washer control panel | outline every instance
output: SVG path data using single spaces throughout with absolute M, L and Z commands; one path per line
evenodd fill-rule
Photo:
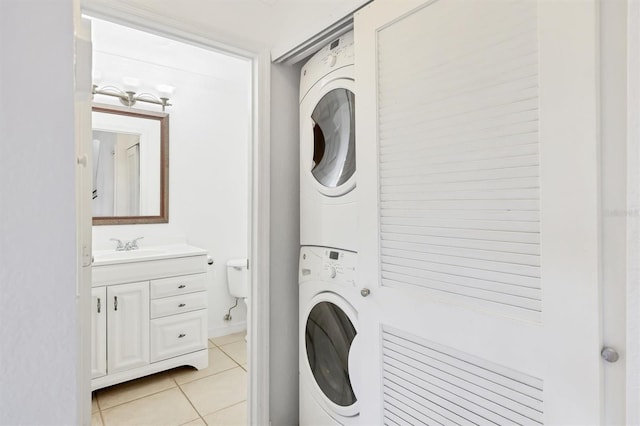
M 315 54 L 301 69 L 300 92 L 300 102 L 308 91 L 326 75 L 330 73 L 336 69 L 354 64 L 354 36 L 352 31 L 341 36 L 330 43 Z
M 355 279 L 356 253 L 348 251 L 323 247 L 307 246 L 303 246 L 300 251 L 299 272 L 299 282 L 301 283 L 312 280 L 317 281 L 323 281 L 355 287 Z

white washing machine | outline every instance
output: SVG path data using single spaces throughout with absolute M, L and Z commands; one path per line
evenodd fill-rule
M 346 250 L 356 250 L 356 210 L 355 195 L 356 181 L 355 126 L 354 57 L 353 33 L 349 32 L 335 40 L 313 56 L 302 68 L 300 88 L 300 160 L 301 245 L 311 245 L 340 248 Z
M 299 271 L 300 314 L 299 339 L 299 368 L 300 426 L 348 425 L 357 423 L 359 416 L 359 406 L 351 384 L 350 369 L 352 362 L 350 354 L 358 330 L 358 314 L 349 300 L 356 296 L 355 281 L 355 271 L 356 253 L 324 247 L 303 247 L 300 252 Z

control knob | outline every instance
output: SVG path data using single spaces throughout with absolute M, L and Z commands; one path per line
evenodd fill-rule
M 330 278 L 335 278 L 337 273 L 336 270 L 337 269 L 333 266 L 330 266 L 329 270 L 329 274 Z

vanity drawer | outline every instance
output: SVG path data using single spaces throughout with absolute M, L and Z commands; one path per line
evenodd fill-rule
M 207 307 L 207 293 L 203 291 L 199 292 L 193 293 L 152 300 L 150 308 L 151 318 L 157 318 L 202 309 Z
M 151 334 L 150 338 L 151 346 L 151 362 L 155 362 L 207 348 L 207 322 L 206 309 L 192 312 L 155 319 L 151 320 Z
M 193 275 L 189 275 L 151 280 L 151 299 L 155 299 L 195 292 L 205 290 L 205 278 L 206 274 L 195 274 Z

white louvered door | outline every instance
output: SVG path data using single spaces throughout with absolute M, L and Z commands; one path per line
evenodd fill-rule
M 355 16 L 357 111 L 356 121 L 359 206 L 358 285 L 372 292 L 358 301 L 359 333 L 353 345 L 353 387 L 360 403 L 362 424 L 598 424 L 601 419 L 599 283 L 597 97 L 596 3 L 592 0 L 570 1 L 500 0 L 377 0 Z

